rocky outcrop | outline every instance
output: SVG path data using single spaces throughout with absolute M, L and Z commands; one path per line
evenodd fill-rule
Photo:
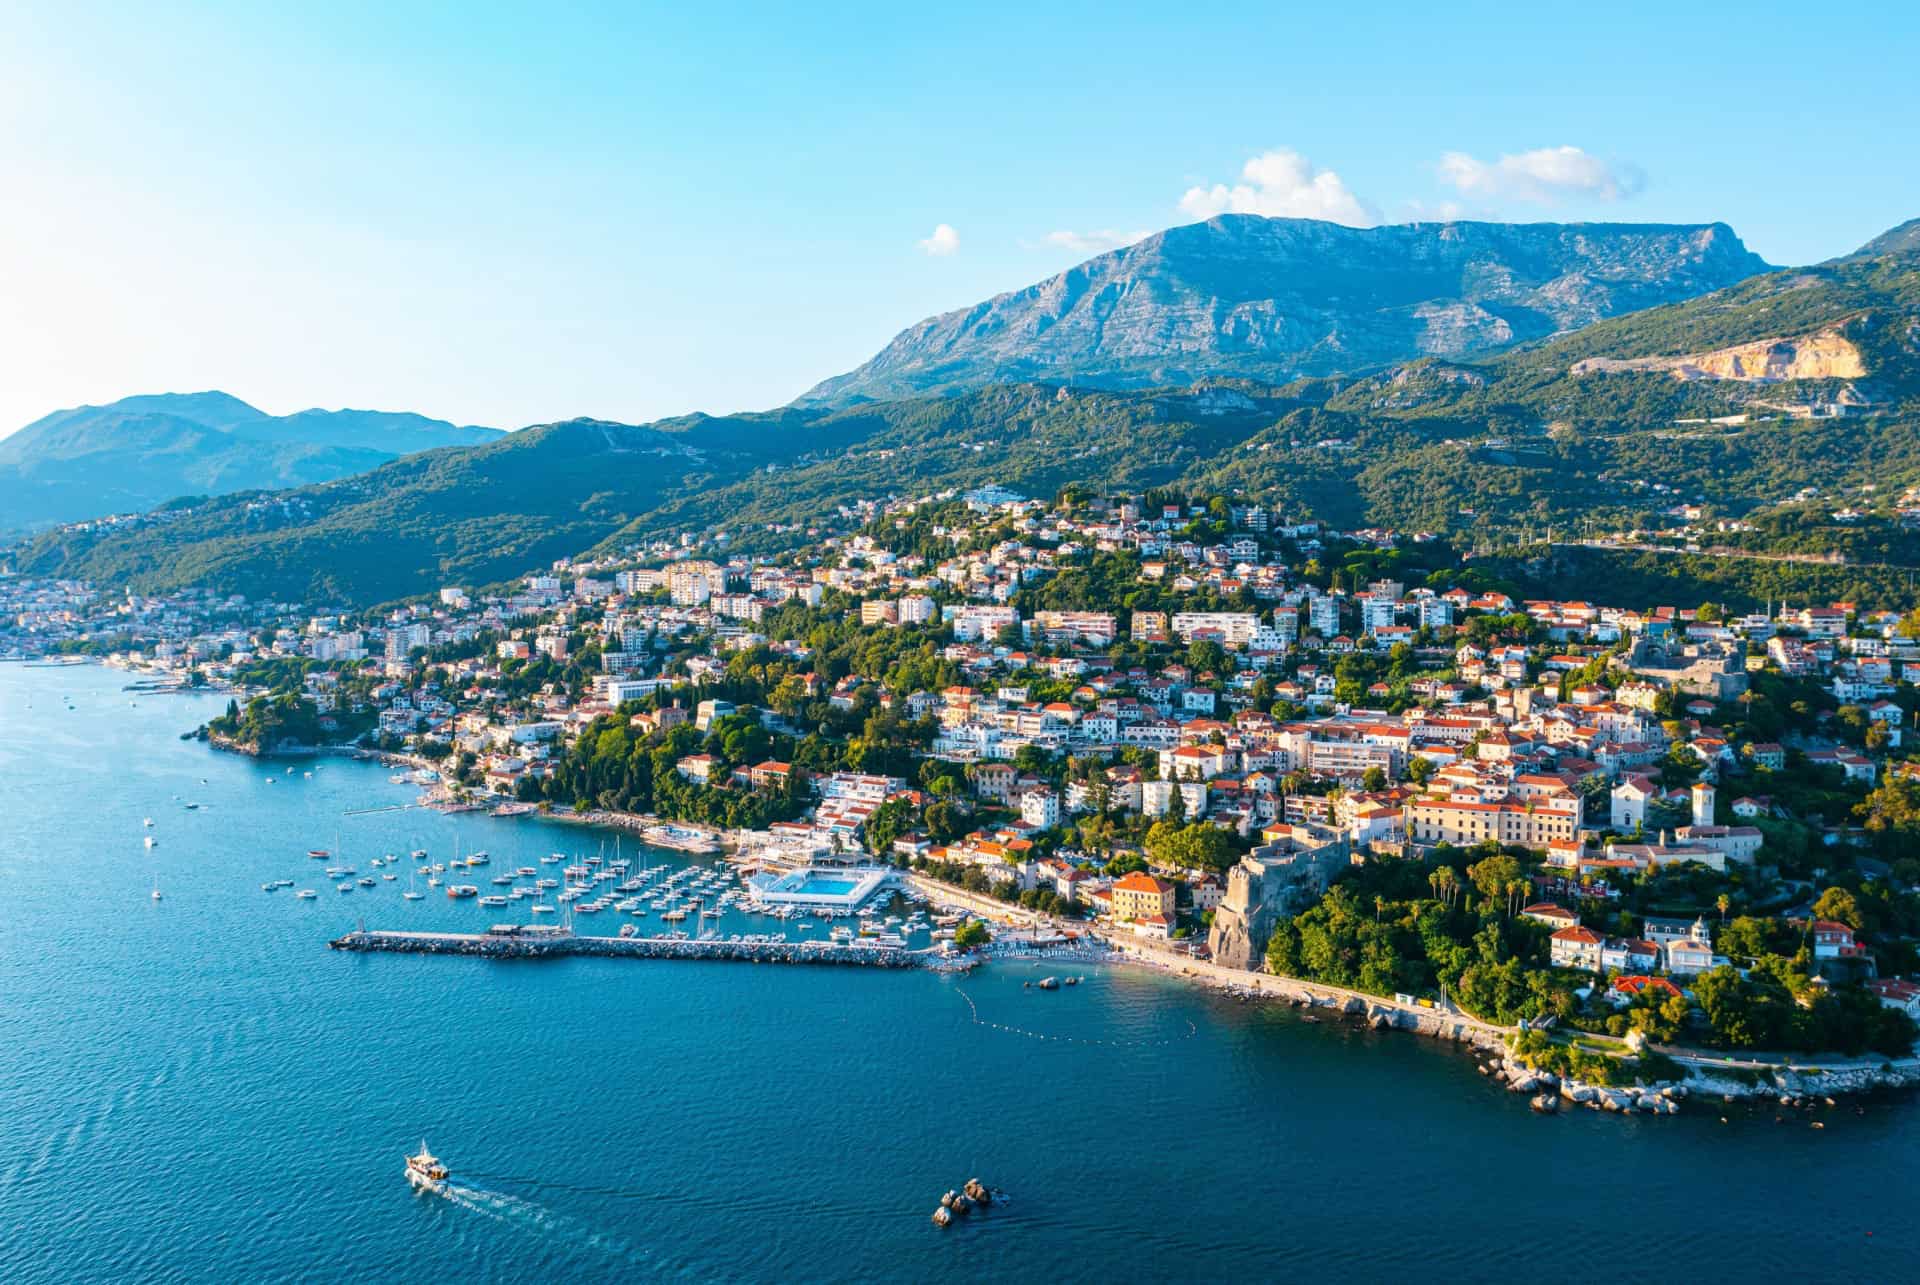
M 1216 910 L 1208 942 L 1213 962 L 1230 968 L 1256 970 L 1263 966 L 1268 941 L 1281 918 L 1325 891 L 1330 876 L 1349 862 L 1350 847 L 1345 839 L 1330 832 L 1310 833 L 1308 827 L 1298 827 L 1293 838 L 1261 846 L 1239 860 L 1228 874 L 1227 893 Z
M 1868 373 L 1859 348 L 1837 327 L 1798 337 L 1766 339 L 1705 352 L 1682 355 L 1629 358 L 1590 358 L 1574 363 L 1569 372 L 1575 376 L 1630 372 L 1666 372 L 1683 381 L 1710 380 L 1756 383 L 1804 379 L 1855 379 Z
M 816 385 L 800 403 L 839 405 L 1028 380 L 1133 388 L 1186 384 L 1212 376 L 1243 376 L 1277 382 L 1427 357 L 1465 357 L 1577 327 L 1621 313 L 1704 294 L 1766 269 L 1724 224 L 1699 225 L 1428 223 L 1355 228 L 1315 220 L 1226 215 L 1198 224 L 1169 229 L 1034 285 L 912 325 L 860 368 Z

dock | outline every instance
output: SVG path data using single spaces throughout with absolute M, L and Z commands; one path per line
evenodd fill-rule
M 465 955 L 496 959 L 536 959 L 574 956 L 907 968 L 943 968 L 946 959 L 939 952 L 855 943 L 843 945 L 829 942 L 755 942 L 649 937 L 626 938 L 575 934 L 562 931 L 512 931 L 469 934 L 362 929 L 330 941 L 330 948 L 345 951 Z

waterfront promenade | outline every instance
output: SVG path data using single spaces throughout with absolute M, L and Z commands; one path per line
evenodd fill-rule
M 1488 1048 L 1502 1047 L 1512 1029 L 1478 1019 L 1450 1005 L 1410 1002 L 1272 974 L 1230 968 L 1116 934 L 1105 936 L 1107 946 L 1128 958 L 1169 973 L 1242 994 L 1255 994 L 1383 1020 L 1379 1024 Z

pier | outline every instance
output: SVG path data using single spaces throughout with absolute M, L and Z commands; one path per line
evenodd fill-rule
M 522 931 L 467 934 L 362 929 L 330 941 L 331 949 L 347 951 L 468 955 L 495 959 L 544 958 L 578 956 L 905 968 L 941 968 L 948 962 L 940 953 L 858 943 L 843 945 L 827 942 L 757 942 L 646 937 L 627 938 L 572 934 L 562 931 Z

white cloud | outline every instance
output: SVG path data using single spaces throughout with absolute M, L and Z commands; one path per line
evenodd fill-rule
M 934 230 L 930 236 L 917 242 L 920 249 L 928 255 L 938 257 L 948 257 L 957 253 L 960 243 L 957 231 L 950 225 L 941 222 Z
M 1086 232 L 1059 230 L 1048 233 L 1045 239 L 1047 244 L 1079 253 L 1096 254 L 1131 245 L 1151 234 L 1147 231 L 1125 232 L 1106 229 Z
M 1506 197 L 1542 204 L 1553 204 L 1568 197 L 1612 201 L 1635 195 L 1644 185 L 1644 176 L 1636 167 L 1611 164 L 1575 146 L 1559 146 L 1503 155 L 1496 161 L 1484 161 L 1462 152 L 1444 153 L 1438 167 L 1441 179 L 1464 194 L 1486 198 Z
M 1189 215 L 1206 219 L 1225 212 L 1321 219 L 1354 226 L 1368 226 L 1378 221 L 1376 211 L 1356 195 L 1333 170 L 1315 170 L 1308 158 L 1290 149 L 1276 149 L 1251 158 L 1242 168 L 1242 182 L 1232 186 L 1223 184 L 1189 189 L 1180 200 L 1180 208 Z

